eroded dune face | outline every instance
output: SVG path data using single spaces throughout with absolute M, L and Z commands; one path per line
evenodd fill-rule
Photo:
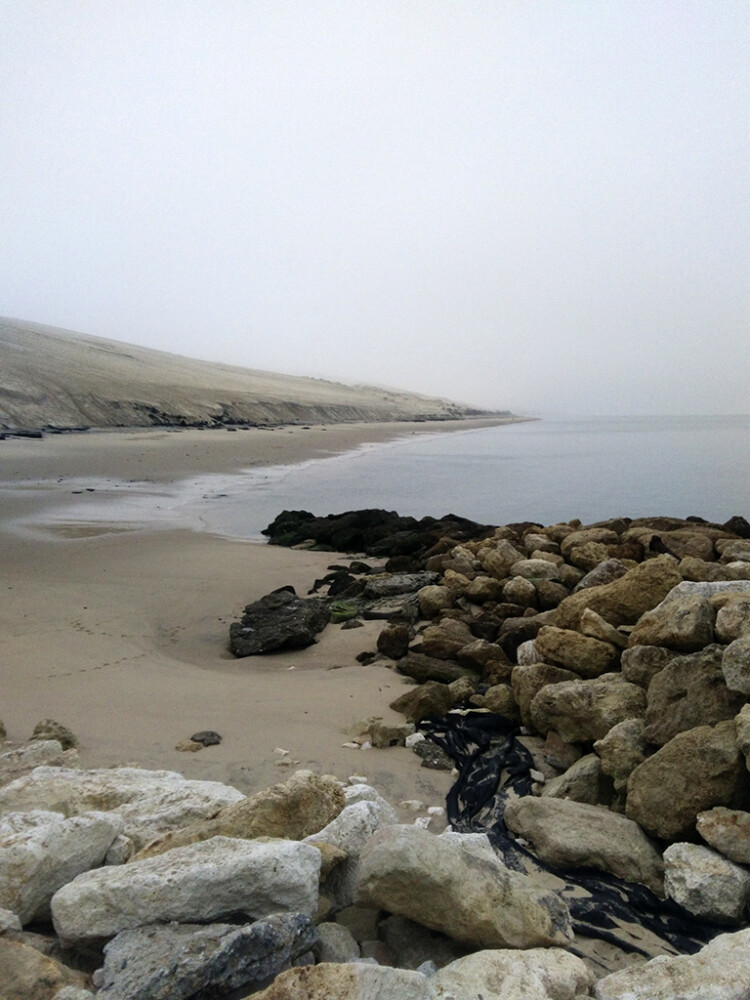
M 481 412 L 449 401 L 367 386 L 349 386 L 320 379 L 304 378 L 212 363 L 16 320 L 0 319 L 0 427 L 33 429 L 49 426 L 66 428 L 171 425 L 218 425 L 222 424 L 415 420 L 420 419 L 456 419 Z

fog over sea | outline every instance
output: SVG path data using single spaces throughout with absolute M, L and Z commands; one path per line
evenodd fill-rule
M 545 420 L 437 435 L 417 435 L 385 444 L 366 446 L 355 452 L 311 461 L 302 465 L 259 469 L 234 477 L 223 477 L 220 489 L 201 510 L 201 519 L 207 529 L 253 539 L 283 509 L 304 509 L 320 515 L 360 508 L 380 507 L 417 517 L 453 513 L 484 523 L 500 524 L 527 519 L 547 524 L 576 517 L 587 523 L 616 516 L 695 515 L 720 523 L 737 513 L 750 519 L 750 415 L 680 417 L 609 417 Z

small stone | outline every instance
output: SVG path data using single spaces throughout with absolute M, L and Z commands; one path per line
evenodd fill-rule
M 35 725 L 31 738 L 33 740 L 57 740 L 62 746 L 63 750 L 67 750 L 78 746 L 78 740 L 69 728 L 54 720 L 50 719 L 44 719 Z
M 199 743 L 206 747 L 220 744 L 222 741 L 222 737 L 215 731 L 206 730 L 204 731 L 200 731 L 191 736 L 191 741 Z

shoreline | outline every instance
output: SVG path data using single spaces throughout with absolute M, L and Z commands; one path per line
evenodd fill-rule
M 228 650 L 228 628 L 246 605 L 278 587 L 292 583 L 302 596 L 336 559 L 335 554 L 296 551 L 167 524 L 152 524 L 145 530 L 86 527 L 86 507 L 98 494 L 70 490 L 73 479 L 114 477 L 166 487 L 180 479 L 266 465 L 292 464 L 409 434 L 474 429 L 476 421 L 451 424 L 346 425 L 248 432 L 114 432 L 1 442 L 0 535 L 2 546 L 0 625 L 0 714 L 12 744 L 27 739 L 38 720 L 51 717 L 70 727 L 80 741 L 80 766 L 97 767 L 131 762 L 147 768 L 176 770 L 192 778 L 223 781 L 249 793 L 269 786 L 304 767 L 345 778 L 363 774 L 392 802 L 418 798 L 428 805 L 442 805 L 454 778 L 447 772 L 425 771 L 409 749 L 359 750 L 344 747 L 351 725 L 377 715 L 389 722 L 402 721 L 387 705 L 403 691 L 404 679 L 386 666 L 356 664 L 356 653 L 373 648 L 382 623 L 372 621 L 353 631 L 329 624 L 316 646 L 237 661 Z M 79 508 L 79 531 L 50 531 L 51 515 L 63 494 Z M 218 730 L 224 742 L 196 753 L 179 752 L 174 746 L 200 729 Z M 38 534 L 17 530 L 14 520 L 31 518 L 49 529 Z

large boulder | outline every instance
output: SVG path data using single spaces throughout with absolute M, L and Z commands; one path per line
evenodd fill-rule
M 663 647 L 653 646 L 634 645 L 624 650 L 621 656 L 621 671 L 625 679 L 642 687 L 647 690 L 652 679 L 678 654 Z
M 284 648 L 303 648 L 314 643 L 317 635 L 326 625 L 330 618 L 329 609 L 323 601 L 317 598 L 302 599 L 295 594 L 292 588 L 282 588 L 245 607 L 241 620 L 230 625 L 230 648 L 236 657 L 246 657 Z
M 711 603 L 706 597 L 699 594 L 683 594 L 677 593 L 673 598 L 671 594 L 654 609 L 643 614 L 635 626 L 629 640 L 630 645 L 643 645 L 660 646 L 686 653 L 697 651 L 714 641 L 714 624 L 716 613 Z
M 210 922 L 241 913 L 251 920 L 279 912 L 314 913 L 318 899 L 318 882 L 321 863 L 321 853 L 309 844 L 287 841 L 249 841 L 217 836 L 208 841 L 174 849 L 161 856 L 84 873 L 55 893 L 51 905 L 53 923 L 60 938 L 70 944 L 111 937 L 125 930 L 151 923 L 180 922 Z
M 345 794 L 338 779 L 329 775 L 318 775 L 303 769 L 284 781 L 224 807 L 211 819 L 200 820 L 182 828 L 168 833 L 148 844 L 138 855 L 138 859 L 159 855 L 174 848 L 207 840 L 215 836 L 221 836 L 251 839 L 270 837 L 292 840 L 301 840 L 323 828 L 341 812 L 345 805 Z
M 468 625 L 455 619 L 445 618 L 438 624 L 429 626 L 424 630 L 422 637 L 424 654 L 439 659 L 452 659 L 461 648 L 473 641 L 474 637 Z
M 570 916 L 562 899 L 553 892 L 540 891 L 529 878 L 508 870 L 495 855 L 486 837 L 482 835 L 444 834 L 438 837 L 414 826 L 391 826 L 378 831 L 367 846 L 361 858 L 357 902 L 364 905 L 381 907 L 474 947 L 499 948 L 523 948 L 566 944 L 571 938 Z
M 598 1000 L 700 1000 L 746 1000 L 748 994 L 747 957 L 750 950 L 750 929 L 718 936 L 695 955 L 661 956 L 644 964 L 630 967 L 600 979 L 594 987 L 594 997 Z
M 269 987 L 253 995 L 253 1000 L 436 1000 L 428 978 L 420 972 L 373 964 L 351 963 L 324 963 L 319 965 L 293 968 L 280 974 Z
M 663 866 L 661 856 L 636 822 L 605 808 L 565 799 L 526 797 L 509 800 L 504 816 L 509 829 L 530 843 L 534 854 L 555 868 L 594 867 L 618 876 L 628 881 L 642 883 L 659 895 L 663 895 Z
M 603 642 L 597 639 L 583 635 L 579 632 L 550 626 L 545 626 L 540 629 L 534 642 L 537 651 L 544 661 L 568 669 L 585 678 L 593 678 L 616 669 L 619 657 L 617 648 L 608 642 Z
M 690 843 L 676 843 L 667 848 L 664 854 L 665 878 L 664 884 L 668 896 L 697 918 L 721 925 L 738 925 L 743 921 L 750 898 L 750 872 L 707 847 Z
M 393 710 L 403 714 L 409 722 L 417 723 L 424 719 L 432 717 L 441 718 L 453 707 L 454 697 L 449 685 L 434 681 L 429 681 L 407 691 L 392 702 L 390 706 Z
M 104 965 L 98 975 L 98 1000 L 155 1000 L 182 1000 L 197 994 L 219 996 L 233 990 L 262 986 L 292 964 L 296 958 L 310 951 L 318 936 L 309 916 L 301 914 L 275 914 L 248 925 L 218 924 L 155 924 L 123 931 L 104 947 Z
M 244 799 L 244 795 L 236 789 L 217 782 L 189 780 L 176 772 L 143 770 L 133 767 L 86 770 L 42 766 L 0 789 L 0 817 L 8 813 L 41 808 L 71 816 L 95 810 L 116 813 L 123 821 L 123 833 L 132 840 L 137 849 L 163 833 L 215 815 L 223 807 Z
M 597 754 L 587 754 L 576 761 L 563 773 L 546 781 L 541 792 L 541 796 L 583 802 L 593 805 L 607 802 L 611 797 L 611 784 L 603 775 L 601 762 Z
M 626 788 L 628 779 L 633 770 L 647 757 L 647 743 L 644 736 L 645 721 L 640 718 L 631 718 L 614 725 L 603 738 L 594 743 L 594 751 L 599 756 L 603 773 L 612 778 L 615 792 L 619 793 Z
M 750 635 L 750 593 L 736 595 L 733 599 L 726 602 L 717 612 L 715 626 L 716 639 L 724 643 L 729 643 L 743 636 Z
M 750 696 L 750 633 L 736 639 L 725 648 L 722 658 L 721 668 L 726 685 L 732 692 L 736 692 L 745 697 Z
M 437 972 L 431 981 L 437 998 L 478 998 L 510 1000 L 574 1000 L 579 996 L 587 996 L 595 977 L 582 960 L 566 951 L 557 948 L 535 949 L 522 951 L 500 950 L 483 950 L 456 960 Z
M 702 725 L 712 725 L 725 720 L 734 718 L 744 703 L 744 696 L 728 689 L 722 671 L 724 648 L 716 643 L 698 652 L 673 658 L 652 680 L 647 691 L 646 725 L 644 736 L 649 743 L 662 746 L 680 732 Z
M 561 628 L 578 630 L 582 613 L 585 608 L 591 608 L 612 625 L 618 626 L 636 623 L 644 613 L 657 606 L 682 579 L 674 557 L 663 555 L 637 565 L 610 583 L 584 589 L 572 594 L 559 605 L 555 613 L 555 624 Z
M 698 813 L 718 805 L 742 809 L 748 801 L 748 777 L 744 759 L 737 744 L 735 721 L 726 721 L 713 726 L 702 726 L 680 733 L 634 769 L 629 778 L 627 788 L 626 814 L 652 836 L 669 841 L 688 839 L 693 832 Z
M 510 569 L 515 563 L 524 558 L 524 553 L 517 549 L 506 539 L 498 539 L 491 542 L 491 547 L 481 550 L 481 562 L 484 569 L 489 575 L 499 581 L 505 580 L 510 574 Z
M 66 819 L 57 813 L 40 810 L 10 814 L 0 820 L 0 906 L 16 913 L 22 924 L 49 920 L 50 901 L 56 891 L 82 873 L 100 865 L 124 824 L 118 815 L 92 812 Z
M 523 724 L 528 727 L 531 725 L 531 716 L 530 707 L 537 694 L 548 685 L 556 685 L 565 681 L 573 681 L 579 678 L 574 672 L 542 662 L 535 662 L 526 664 L 520 664 L 513 668 L 511 682 L 514 696 L 520 712 Z
M 555 730 L 564 740 L 570 742 L 601 740 L 613 726 L 627 719 L 643 717 L 646 706 L 646 696 L 642 688 L 628 682 L 618 673 L 612 673 L 594 679 L 567 681 L 545 687 L 534 698 L 530 707 L 530 715 L 533 728 L 545 735 L 551 730 Z
M 477 677 L 477 673 L 459 665 L 455 662 L 419 653 L 411 652 L 398 661 L 397 666 L 398 671 L 419 683 L 424 683 L 428 681 L 435 681 L 446 685 L 465 676 Z

